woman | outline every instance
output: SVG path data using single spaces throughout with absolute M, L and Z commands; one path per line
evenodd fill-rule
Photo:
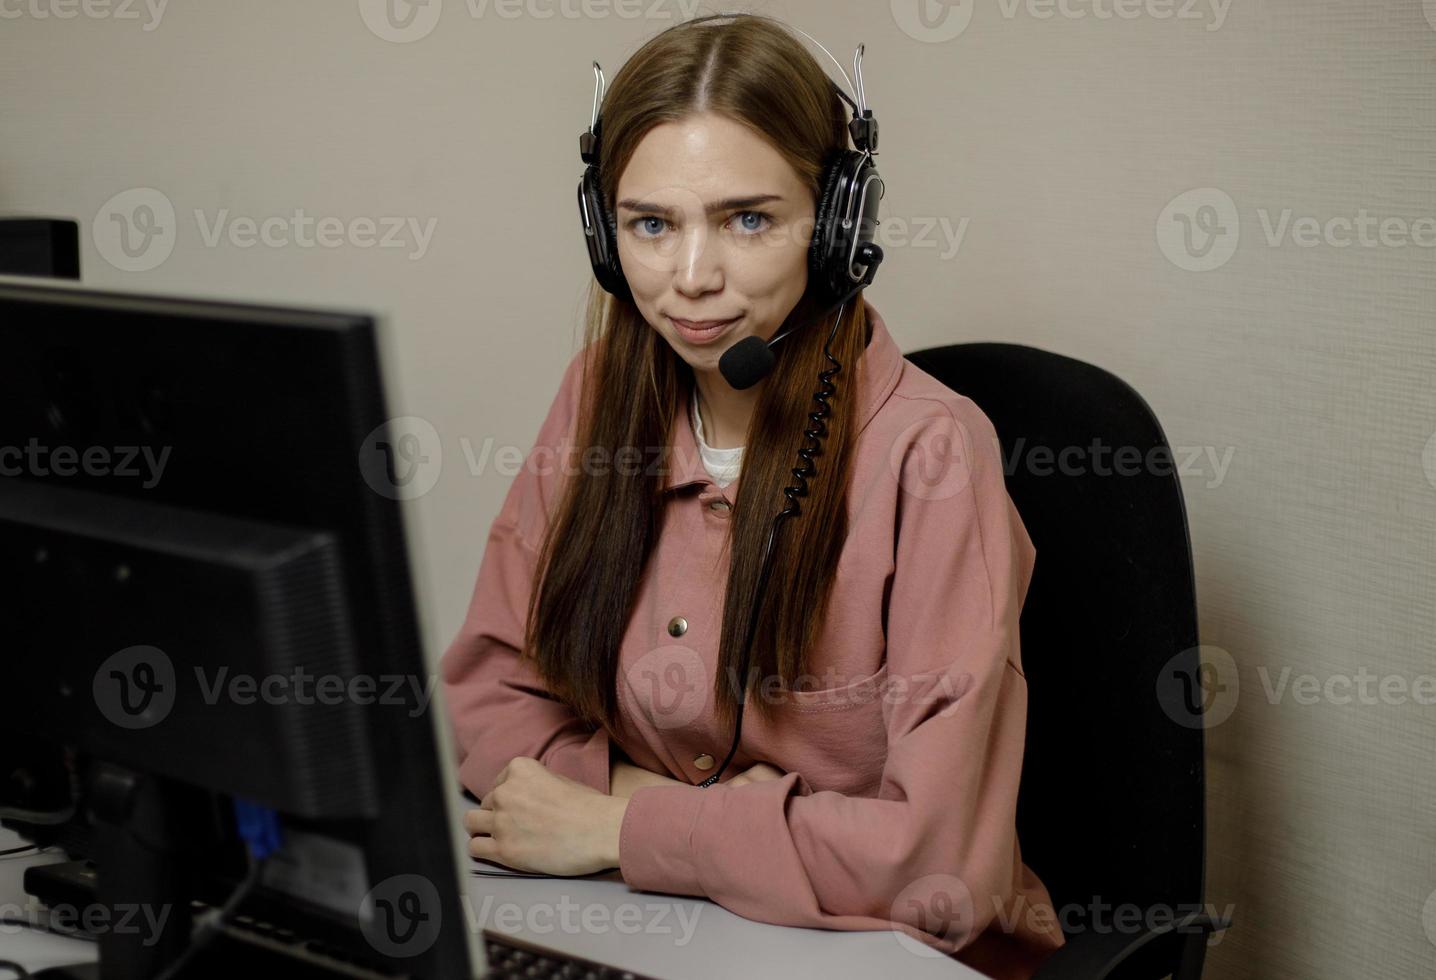
M 804 45 L 767 17 L 693 20 L 654 37 L 622 67 L 602 104 L 600 172 L 630 297 L 591 293 L 585 347 L 571 361 L 528 459 L 491 527 L 466 623 L 443 658 L 443 680 L 459 748 L 461 782 L 483 802 L 465 816 L 473 855 L 525 870 L 568 876 L 617 867 L 633 889 L 705 896 L 741 915 L 772 923 L 849 930 L 892 929 L 923 954 L 952 954 L 992 976 L 1026 976 L 1061 940 L 1043 884 L 1022 864 L 1014 825 L 1027 704 L 1016 627 L 1036 554 L 1005 489 L 995 431 L 979 407 L 905 361 L 876 310 L 860 298 L 785 337 L 772 374 L 745 391 L 731 388 L 718 369 L 720 355 L 743 337 L 769 338 L 809 316 L 808 250 L 824 160 L 848 144 L 843 103 Z M 793 478 L 829 337 L 838 364 L 821 448 L 798 515 L 782 528 L 755 631 L 741 743 L 729 774 L 702 788 L 733 737 L 747 618 L 769 529 Z

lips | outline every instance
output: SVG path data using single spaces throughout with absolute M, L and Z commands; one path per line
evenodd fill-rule
M 717 339 L 730 327 L 742 319 L 742 315 L 722 320 L 691 320 L 668 317 L 681 336 L 690 343 L 701 344 Z
M 737 316 L 725 319 L 713 319 L 697 320 L 673 318 L 674 322 L 693 330 L 705 329 L 709 329 L 737 319 Z

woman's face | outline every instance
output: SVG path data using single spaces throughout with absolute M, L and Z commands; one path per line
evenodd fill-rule
M 737 341 L 749 335 L 770 340 L 802 296 L 807 286 L 807 253 L 815 212 L 811 193 L 797 173 L 767 141 L 743 125 L 711 112 L 654 127 L 642 138 L 618 182 L 616 212 L 620 262 L 640 313 L 696 372 L 716 371 L 720 355 Z

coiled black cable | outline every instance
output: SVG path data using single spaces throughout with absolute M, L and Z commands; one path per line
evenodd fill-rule
M 831 409 L 828 401 L 837 390 L 831 379 L 843 369 L 830 350 L 848 301 L 865 283 L 860 283 L 841 302 L 823 349 L 824 355 L 832 366 L 819 372 L 819 387 L 812 397 L 819 407 L 808 415 L 810 425 L 804 430 L 805 444 L 798 452 L 801 464 L 791 470 L 796 482 L 781 491 L 788 502 L 774 517 L 764 551 L 756 591 L 746 627 L 741 670 L 739 678 L 740 689 L 733 742 L 722 763 L 714 773 L 696 785 L 704 789 L 717 783 L 737 752 L 741 741 L 741 730 L 744 708 L 746 703 L 747 673 L 759 615 L 767 590 L 776 539 L 784 519 L 799 516 L 801 509 L 798 498 L 808 495 L 807 478 L 817 475 L 814 461 L 828 432 L 826 421 Z

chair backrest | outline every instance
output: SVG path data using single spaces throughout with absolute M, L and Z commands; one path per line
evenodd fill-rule
M 1048 351 L 1005 343 L 966 343 L 907 354 L 910 362 L 976 403 L 995 426 L 1002 449 L 1008 490 L 1036 547 L 1035 567 L 1020 621 L 1022 658 L 1029 689 L 1027 739 L 1017 819 L 1022 858 L 1048 886 L 1057 909 L 1101 903 L 1181 907 L 1202 902 L 1204 859 L 1204 764 L 1198 640 L 1192 556 L 1180 484 L 1164 433 L 1149 406 L 1129 385 L 1101 368 Z

